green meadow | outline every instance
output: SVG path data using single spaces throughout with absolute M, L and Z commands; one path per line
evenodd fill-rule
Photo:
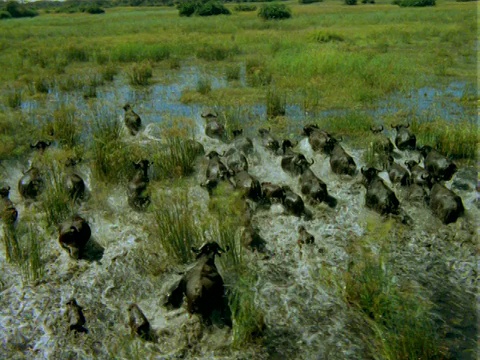
M 55 85 L 61 90 L 83 89 L 86 97 L 94 97 L 94 87 L 101 85 L 118 74 L 123 74 L 132 85 L 147 85 L 162 82 L 168 73 L 183 65 L 198 65 L 231 79 L 227 88 L 211 89 L 207 79 L 182 95 L 182 102 L 223 105 L 246 105 L 267 102 L 277 93 L 288 103 L 300 104 L 307 112 L 322 109 L 364 109 L 392 94 L 403 94 L 427 86 L 440 89 L 455 81 L 465 84 L 459 98 L 452 99 L 467 109 L 461 122 L 466 126 L 459 127 L 441 126 L 442 134 L 433 137 L 448 142 L 440 147 L 456 157 L 473 158 L 478 138 L 471 125 L 477 103 L 475 42 L 477 35 L 476 2 L 439 1 L 435 7 L 417 8 L 402 8 L 385 1 L 376 4 L 348 6 L 339 1 L 327 1 L 306 5 L 288 2 L 292 10 L 292 19 L 267 22 L 258 17 L 256 11 L 235 11 L 235 4 L 227 4 L 233 14 L 228 16 L 194 17 L 179 17 L 176 7 L 151 7 L 109 8 L 103 15 L 42 13 L 35 18 L 0 21 L 0 66 L 7 71 L 0 72 L 0 87 L 6 107 L 15 108 L 23 100 L 44 94 Z M 241 86 L 237 80 L 239 66 L 245 66 L 248 86 Z M 468 142 L 460 151 L 448 139 L 459 137 Z M 445 131 L 454 133 L 446 136 Z

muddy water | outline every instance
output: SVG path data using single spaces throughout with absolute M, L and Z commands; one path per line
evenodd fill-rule
M 339 201 L 335 208 L 307 205 L 313 213 L 313 220 L 307 220 L 286 214 L 281 204 L 258 210 L 253 219 L 267 245 L 270 256 L 266 259 L 255 254 L 246 255 L 260 276 L 254 285 L 256 305 L 264 312 L 267 327 L 265 345 L 236 350 L 231 349 L 231 332 L 224 328 L 202 329 L 195 317 L 189 317 L 184 309 L 169 311 L 161 305 L 167 287 L 179 278 L 178 269 L 164 268 L 164 256 L 149 245 L 148 218 L 129 209 L 123 187 L 108 188 L 106 200 L 101 208 L 92 200 L 82 205 L 81 212 L 92 226 L 92 239 L 102 251 L 101 259 L 73 261 L 58 245 L 55 234 L 48 234 L 39 226 L 37 230 L 47 262 L 45 280 L 35 285 L 25 284 L 19 271 L 6 263 L 4 248 L 0 253 L 0 298 L 1 358 L 81 358 L 136 358 L 263 359 L 365 359 L 370 340 L 361 332 L 358 318 L 341 295 L 341 290 L 327 283 L 325 277 L 338 275 L 340 288 L 342 277 L 354 255 L 351 250 L 369 230 L 369 224 L 379 224 L 386 221 L 364 207 L 365 190 L 359 183 L 359 177 L 342 177 L 331 172 L 327 157 L 313 152 L 306 139 L 302 139 L 296 149 L 315 161 L 311 169 L 327 184 L 330 194 Z M 405 211 L 412 219 L 412 226 L 395 225 L 400 229 L 394 239 L 388 239 L 388 257 L 394 266 L 396 276 L 419 285 L 418 297 L 428 298 L 436 304 L 435 311 L 445 324 L 451 350 L 455 359 L 474 359 L 476 355 L 463 351 L 472 346 L 476 332 L 475 304 L 478 265 L 475 243 L 477 232 L 475 221 L 478 217 L 475 169 L 463 169 L 448 183 L 462 198 L 468 214 L 456 223 L 446 226 L 433 217 L 426 205 L 408 203 L 402 189 L 394 188 Z M 126 102 L 135 103 L 137 112 L 146 120 L 147 127 L 139 137 L 127 141 L 162 141 L 154 125 L 168 117 L 184 116 L 197 120 L 197 139 L 209 150 L 225 150 L 230 146 L 204 136 L 204 123 L 199 116 L 200 106 L 178 104 L 181 90 L 197 82 L 187 74 L 181 84 L 157 85 L 145 92 L 123 86 L 100 90 L 96 102 L 101 111 L 121 116 L 121 105 Z M 255 153 L 249 157 L 250 172 L 260 180 L 288 185 L 299 194 L 298 180 L 281 170 L 279 157 L 267 151 L 255 140 Z M 156 344 L 131 339 L 126 324 L 126 307 L 135 301 L 145 313 L 158 337 Z M 37 218 L 42 216 L 37 204 L 27 206 L 21 199 L 15 186 L 26 164 L 6 163 L 1 179 L 12 185 L 11 198 L 20 213 L 19 222 L 28 213 Z M 89 333 L 75 336 L 67 333 L 64 305 L 72 296 L 83 306 Z M 206 161 L 198 161 L 197 171 L 184 187 L 193 201 L 205 208 L 209 198 L 205 190 L 198 185 L 204 180 Z M 93 112 L 79 94 L 52 94 L 49 107 L 65 102 L 73 104 L 87 117 Z M 315 245 L 299 248 L 296 242 L 300 224 L 315 236 Z M 347 142 L 344 147 L 354 157 L 359 169 L 363 164 L 363 150 L 351 148 Z M 88 163 L 78 168 L 91 190 L 94 186 Z M 44 104 L 24 104 L 24 111 L 33 117 L 36 110 Z M 381 252 L 382 244 L 376 241 L 367 244 L 376 254 Z M 417 152 L 399 154 L 399 161 L 418 157 Z M 298 113 L 301 121 L 300 109 L 293 105 L 287 109 L 287 116 Z M 265 110 L 259 105 L 259 114 Z M 217 86 L 226 85 L 219 80 Z

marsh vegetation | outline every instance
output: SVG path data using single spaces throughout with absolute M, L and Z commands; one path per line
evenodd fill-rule
M 0 323 L 3 327 L 1 358 L 33 358 L 31 349 L 46 358 L 147 358 L 164 357 L 205 358 L 310 359 L 317 356 L 335 359 L 476 359 L 477 219 L 479 213 L 476 163 L 478 154 L 477 103 L 477 34 L 476 3 L 439 0 L 434 7 L 412 9 L 384 1 L 347 7 L 342 1 L 290 1 L 283 4 L 220 4 L 222 16 L 202 17 L 202 9 L 186 9 L 185 17 L 173 6 L 102 7 L 107 11 L 99 17 L 65 6 L 61 11 L 46 5 L 32 19 L 0 20 L 0 68 L 0 112 L 0 170 L 2 185 L 8 184 L 19 217 L 14 224 L 2 219 L 0 255 Z M 339 138 L 358 166 L 387 167 L 388 157 L 378 157 L 378 143 L 370 128 L 383 124 L 386 137 L 394 138 L 393 124 L 409 124 L 420 145 L 430 145 L 457 163 L 460 170 L 448 184 L 462 197 L 467 214 L 448 226 L 432 215 L 425 203 L 413 204 L 404 189 L 392 185 L 410 219 L 403 223 L 365 210 L 360 180 L 331 173 L 327 156 L 315 152 L 302 134 L 303 126 L 313 123 Z M 258 128 L 268 129 L 279 139 L 292 140 L 296 150 L 315 160 L 311 167 L 328 185 L 329 193 L 339 202 L 333 207 L 307 204 L 314 217 L 310 220 L 288 214 L 279 204 L 247 206 L 242 192 L 233 189 L 232 181 L 221 182 L 214 190 L 203 187 L 208 162 L 203 155 L 213 150 L 224 153 L 235 144 L 231 131 L 243 129 L 243 136 L 253 138 L 254 153 L 247 156 L 250 173 L 263 182 L 279 183 L 299 192 L 297 180 L 282 170 L 277 156 L 267 151 L 258 138 Z M 201 324 L 183 308 L 171 311 L 164 306 L 165 295 L 196 260 L 192 248 L 215 240 L 226 252 L 215 260 L 224 282 L 233 327 Z M 58 225 L 77 213 L 86 218 L 93 234 L 80 260 L 71 259 L 58 242 Z M 133 210 L 127 202 L 127 189 L 139 160 L 151 161 L 143 196 L 150 200 L 143 211 Z M 130 336 L 125 324 L 126 310 L 131 302 L 139 304 L 155 331 L 155 342 Z M 30 167 L 37 167 L 44 178 L 43 192 L 36 200 L 23 199 L 16 187 L 19 180 Z M 84 309 L 88 333 L 67 333 L 64 305 L 73 296 Z M 86 196 L 73 200 L 64 187 L 65 163 L 72 158 L 82 159 L 73 171 L 85 181 Z M 207 106 L 226 130 L 225 142 L 205 136 L 205 120 L 199 114 Z M 132 136 L 122 123 L 124 105 L 130 103 L 143 120 L 139 133 Z M 303 226 L 316 237 L 314 244 L 298 246 L 298 229 Z M 242 245 L 248 236 L 265 239 L 264 249 L 255 251 Z M 394 153 L 396 162 L 421 159 L 417 150 Z M 261 19 L 274 11 L 288 13 L 281 21 Z M 33 149 L 31 145 L 39 139 L 52 144 L 44 150 Z M 208 3 L 213 12 L 217 3 Z

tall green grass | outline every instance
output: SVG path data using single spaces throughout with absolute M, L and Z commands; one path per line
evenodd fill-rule
M 191 249 L 193 246 L 198 247 L 203 241 L 203 233 L 201 227 L 199 227 L 198 222 L 194 215 L 194 207 L 190 204 L 187 193 L 180 194 L 178 190 L 177 192 L 169 196 L 165 195 L 161 196 L 154 200 L 152 208 L 154 218 L 151 235 L 153 240 L 160 242 L 168 258 L 175 262 L 182 264 L 190 263 L 195 259 L 195 255 Z
M 151 147 L 150 150 L 154 149 L 150 158 L 154 163 L 154 169 L 152 175 L 153 180 L 171 179 L 180 178 L 190 175 L 193 173 L 195 166 L 195 160 L 199 154 L 198 150 L 193 139 L 176 136 L 171 136 L 166 139 L 166 144 Z
M 47 185 L 40 197 L 41 201 L 40 206 L 45 214 L 47 225 L 52 227 L 56 227 L 65 220 L 73 215 L 75 210 L 74 201 L 70 197 L 64 183 L 64 172 L 63 174 L 58 163 L 55 162 L 50 165 L 46 181 Z
M 345 276 L 345 292 L 346 300 L 364 314 L 366 322 L 376 336 L 375 342 L 372 346 L 372 351 L 376 359 L 425 359 L 442 358 L 445 354 L 440 342 L 438 330 L 432 310 L 432 304 L 421 298 L 406 286 L 399 283 L 389 266 L 387 259 L 378 258 L 365 252 L 355 259 Z
M 141 157 L 140 147 L 132 143 L 126 143 L 122 141 L 123 130 L 123 126 L 119 121 L 114 114 L 107 112 L 99 112 L 92 115 L 94 116 L 91 125 L 91 134 L 92 140 L 89 146 L 88 155 L 92 162 L 92 173 L 97 180 L 109 183 L 117 183 L 127 181 L 133 173 L 132 161 L 138 161 Z
M 443 120 L 423 121 L 418 118 L 414 118 L 411 125 L 411 130 L 416 135 L 418 144 L 429 145 L 438 148 L 439 151 L 450 157 L 458 159 L 476 159 L 478 148 L 480 141 L 480 135 L 477 124 L 466 120 L 458 123 L 449 123 Z

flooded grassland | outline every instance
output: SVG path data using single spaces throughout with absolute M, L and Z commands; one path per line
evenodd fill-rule
M 1 187 L 10 187 L 9 196 L 19 216 L 12 224 L 3 204 L 0 255 L 0 357 L 16 359 L 176 359 L 475 359 L 477 355 L 478 206 L 475 22 L 471 3 L 439 2 L 434 9 L 402 9 L 384 2 L 370 6 L 347 7 L 329 1 L 306 7 L 292 2 L 293 19 L 266 23 L 250 12 L 210 18 L 180 18 L 174 8 L 112 8 L 103 16 L 41 14 L 37 19 L 0 21 L 0 64 L 10 71 L 1 73 L 0 127 Z M 432 213 L 428 198 L 413 199 L 408 187 L 392 183 L 384 170 L 379 175 L 399 199 L 402 216 L 382 216 L 365 206 L 366 189 L 362 181 L 361 167 L 387 165 L 369 128 L 383 124 L 382 134 L 393 140 L 396 133 L 391 124 L 410 124 L 419 145 L 431 145 L 457 163 L 458 171 L 444 185 L 461 197 L 465 213 L 448 226 Z M 201 143 L 206 154 L 214 150 L 222 155 L 235 145 L 230 131 L 239 128 L 252 140 L 253 151 L 247 154 L 248 173 L 260 181 L 287 186 L 301 195 L 300 179 L 281 168 L 282 156 L 267 149 L 257 130 L 267 128 L 278 140 L 287 139 L 311 162 L 310 170 L 325 182 L 335 205 L 311 204 L 303 194 L 308 215 L 293 216 L 282 203 L 245 200 L 226 180 L 210 195 L 205 185 L 209 159 L 191 152 L 189 138 Z M 214 261 L 223 280 L 233 326 L 215 320 L 210 325 L 188 312 L 186 302 L 176 310 L 165 305 L 166 296 L 195 262 L 191 248 L 213 240 L 228 250 Z M 312 122 L 334 134 L 357 164 L 354 176 L 333 173 L 328 155 L 314 150 L 301 130 Z M 59 242 L 59 225 L 76 213 L 88 221 L 92 235 L 79 259 L 73 258 Z M 129 184 L 136 173 L 132 161 L 151 160 L 142 211 L 131 208 Z M 41 169 L 43 193 L 35 200 L 25 199 L 17 184 L 31 166 Z M 128 309 L 135 302 L 150 322 L 150 336 L 142 338 L 132 333 Z M 73 171 L 84 180 L 86 192 L 82 199 L 71 201 L 62 186 L 64 178 Z M 221 140 L 206 135 L 207 120 L 200 115 L 209 107 L 228 131 Z M 129 103 L 143 121 L 139 133 L 132 136 L 124 124 L 124 105 Z M 394 149 L 392 155 L 396 163 L 424 160 L 419 151 Z M 71 330 L 72 321 L 72 297 L 82 309 L 85 320 L 79 331 Z M 244 245 L 251 231 L 265 243 L 255 249 Z M 302 226 L 315 238 L 313 245 L 298 242 Z M 45 150 L 30 148 L 41 139 L 50 145 Z M 82 159 L 73 170 L 64 165 L 71 158 Z

